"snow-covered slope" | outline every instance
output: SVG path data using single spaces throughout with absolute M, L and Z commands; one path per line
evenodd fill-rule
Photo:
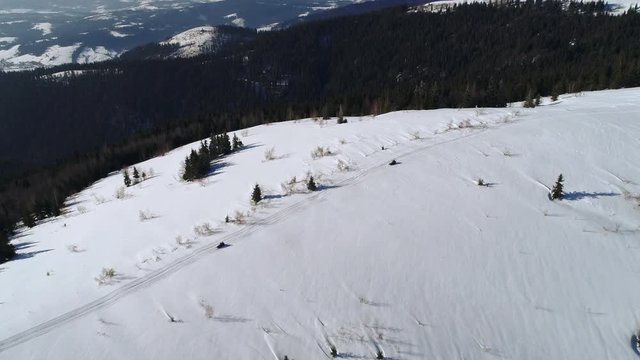
M 238 132 L 247 148 L 216 163 L 213 175 L 198 183 L 179 182 L 180 163 L 197 142 L 136 166 L 151 176 L 120 199 L 113 197 L 123 182 L 120 173 L 104 178 L 69 201 L 68 214 L 23 232 L 14 241 L 21 255 L 0 270 L 0 358 L 177 359 L 325 359 L 332 343 L 344 358 L 372 359 L 378 348 L 390 359 L 636 359 L 629 341 L 640 325 L 638 274 L 640 270 L 640 152 L 640 88 L 562 96 L 559 101 L 535 108 L 474 109 L 396 112 L 375 117 L 348 117 L 348 124 L 303 120 L 261 126 Z M 298 181 L 312 173 L 322 187 L 316 191 L 290 195 L 280 186 L 296 175 Z M 565 174 L 566 200 L 551 202 L 546 195 L 559 173 Z M 253 184 L 260 183 L 267 198 L 255 209 L 248 203 Z M 116 277 L 102 286 L 95 281 L 104 266 L 115 268 Z M 233 218 L 243 212 L 245 223 L 224 223 L 226 214 Z M 320 145 L 331 152 L 315 160 L 311 153 Z M 273 148 L 274 160 L 265 160 L 265 152 Z M 481 176 L 489 186 L 480 188 L 475 182 Z M 232 246 L 216 250 L 220 240 Z M 387 166 L 392 158 L 400 164 Z
M 216 27 L 210 26 L 203 26 L 191 29 L 176 35 L 167 40 L 160 43 L 162 45 L 175 45 L 179 47 L 171 56 L 174 57 L 192 57 L 211 51 L 220 45 L 224 40 Z

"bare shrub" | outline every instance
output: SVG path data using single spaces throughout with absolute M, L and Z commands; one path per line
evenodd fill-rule
M 82 214 L 86 214 L 88 211 L 86 207 L 82 206 L 79 206 L 75 209 L 77 209 L 78 213 Z
M 416 130 L 417 131 L 412 132 L 411 134 L 411 138 L 414 140 L 420 140 L 422 138 L 420 132 Z
M 291 179 L 286 182 L 281 183 L 281 187 L 284 194 L 289 195 L 293 194 L 297 192 L 296 186 L 298 182 L 296 176 L 293 176 Z
M 502 152 L 504 156 L 509 157 L 511 157 L 515 155 L 508 149 L 504 149 L 506 150 L 502 150 L 504 151 Z
M 337 163 L 337 167 L 338 171 L 342 172 L 346 172 L 352 170 L 352 168 L 350 164 L 345 161 L 341 159 L 339 159 Z
M 79 253 L 84 251 L 80 249 L 78 245 L 74 244 L 71 244 L 67 246 L 67 248 L 70 252 L 75 253 Z
M 216 232 L 215 231 L 209 222 L 205 222 L 201 224 L 194 227 L 194 233 L 198 236 L 206 237 L 212 235 Z
M 342 138 L 342 139 L 339 140 L 339 143 L 343 145 L 347 144 L 347 140 Z
M 155 218 L 156 216 L 148 210 L 142 211 L 141 209 L 139 212 L 139 218 L 140 222 L 142 222 L 150 220 Z
M 215 315 L 214 307 L 209 304 L 204 300 L 201 300 L 200 303 L 201 308 L 204 310 L 204 314 L 207 319 L 213 319 Z
M 121 200 L 131 197 L 131 195 L 130 194 L 126 192 L 126 188 L 123 186 L 117 189 L 114 195 L 115 198 Z
M 106 199 L 103 197 L 96 194 L 92 194 L 93 199 L 95 204 L 98 205 L 102 204 L 106 202 Z
M 477 185 L 480 186 L 485 186 L 486 184 L 483 178 L 478 178 L 476 182 Z
M 246 222 L 246 216 L 243 212 L 239 211 L 235 211 L 232 222 L 236 223 L 237 224 L 245 224 Z
M 313 160 L 318 159 L 323 157 L 328 156 L 333 154 L 331 150 L 327 147 L 318 146 L 311 152 L 311 156 Z
M 114 268 L 103 268 L 100 275 L 94 279 L 97 281 L 98 285 L 107 285 L 111 283 L 116 276 L 117 274 Z
M 275 159 L 275 148 L 272 147 L 264 152 L 264 160 L 266 161 L 270 161 Z
M 176 241 L 176 245 L 186 248 L 191 248 L 193 244 L 193 241 L 189 239 L 184 240 L 181 236 L 177 236 L 175 240 Z

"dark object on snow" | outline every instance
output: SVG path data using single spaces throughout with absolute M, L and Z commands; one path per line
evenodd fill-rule
M 398 163 L 395 159 L 393 160 L 389 163 L 390 166 L 397 165 Z
M 553 200 L 562 199 L 564 195 L 563 188 L 563 183 L 564 179 L 562 174 L 560 174 L 553 188 L 552 188 L 550 196 L 551 200 Z
M 635 334 L 631 336 L 630 342 L 631 348 L 636 355 L 640 356 L 640 350 L 639 352 L 640 347 L 640 343 L 638 338 Z
M 383 146 L 381 146 L 381 150 L 383 150 L 384 152 L 385 148 L 384 146 Z
M 225 248 L 231 246 L 223 242 L 221 242 L 217 245 L 217 249 L 220 249 Z

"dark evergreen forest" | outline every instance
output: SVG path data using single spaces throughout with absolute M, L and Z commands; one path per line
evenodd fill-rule
M 311 23 L 276 32 L 258 33 L 254 40 L 231 46 L 216 54 L 190 59 L 158 61 L 125 60 L 80 66 L 76 65 L 18 73 L 0 73 L 0 228 L 5 235 L 0 236 L 0 262 L 11 250 L 4 239 L 21 219 L 26 224 L 62 213 L 64 199 L 110 172 L 190 142 L 216 134 L 258 124 L 303 117 L 336 115 L 340 107 L 349 115 L 379 113 L 402 109 L 421 109 L 443 107 L 500 106 L 532 96 L 640 85 L 640 14 L 633 10 L 618 16 L 607 15 L 607 4 L 528 1 L 498 5 L 484 4 L 461 5 L 441 12 L 411 12 L 405 7 Z M 72 69 L 85 71 L 81 74 L 55 79 L 48 74 Z

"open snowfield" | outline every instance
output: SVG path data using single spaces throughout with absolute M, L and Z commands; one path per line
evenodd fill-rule
M 124 200 L 113 197 L 123 180 L 117 172 L 69 200 L 68 214 L 22 232 L 13 242 L 19 249 L 19 259 L 0 265 L 0 359 L 284 359 L 326 359 L 332 343 L 343 358 L 372 359 L 379 348 L 390 359 L 637 359 L 629 341 L 640 325 L 640 88 L 562 96 L 559 101 L 532 109 L 517 108 L 410 111 L 363 118 L 349 117 L 347 124 L 306 120 L 261 126 L 237 132 L 247 148 L 218 161 L 210 178 L 192 184 L 179 181 L 180 163 L 197 142 L 136 166 L 154 176 L 128 189 Z M 285 195 L 281 185 L 295 175 L 300 182 L 310 171 L 321 186 L 319 192 Z M 566 200 L 551 202 L 546 195 L 559 173 L 565 175 Z M 253 209 L 248 200 L 254 183 L 259 183 L 268 198 Z M 116 277 L 99 286 L 96 280 L 103 267 L 113 267 Z M 245 223 L 224 224 L 225 215 L 235 218 L 236 211 L 245 213 Z M 331 149 L 331 154 L 314 160 L 310 153 L 318 146 Z M 274 160 L 265 160 L 265 152 L 273 147 Z M 216 250 L 220 240 L 232 246 Z M 480 176 L 489 186 L 475 185 Z M 392 158 L 400 164 L 386 165 Z

